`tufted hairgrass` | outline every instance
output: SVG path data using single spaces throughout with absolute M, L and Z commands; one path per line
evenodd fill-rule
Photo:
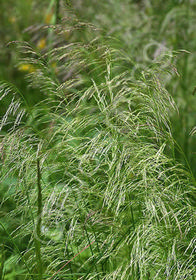
M 175 155 L 176 142 L 172 134 L 170 119 L 170 115 L 176 108 L 175 102 L 162 83 L 165 76 L 172 71 L 172 67 L 162 70 L 156 63 L 140 73 L 137 80 L 130 75 L 130 69 L 136 62 L 121 50 L 117 50 L 108 43 L 106 38 L 98 37 L 93 27 L 79 22 L 73 29 L 89 28 L 90 38 L 95 32 L 94 39 L 83 43 L 74 42 L 54 48 L 43 54 L 38 53 L 27 43 L 18 45 L 24 56 L 22 63 L 29 63 L 36 69 L 27 75 L 28 85 L 43 94 L 43 100 L 31 107 L 26 103 L 25 94 L 21 95 L 14 87 L 4 83 L 0 85 L 1 99 L 11 97 L 10 105 L 1 121 L 1 128 L 5 127 L 9 131 L 1 135 L 1 183 L 5 191 L 1 204 L 3 210 L 11 195 L 14 202 L 13 208 L 2 219 L 2 229 L 8 249 L 14 251 L 15 265 L 21 268 L 16 274 L 22 279 L 85 279 L 112 280 L 183 279 L 195 279 L 196 258 L 195 253 L 195 179 L 189 166 L 184 166 L 177 161 Z M 58 62 L 56 75 L 50 66 L 53 61 Z M 8 221 L 14 221 L 13 228 L 6 227 Z M 55 32 L 62 34 L 63 30 L 57 25 Z M 131 64 L 125 64 L 128 58 Z

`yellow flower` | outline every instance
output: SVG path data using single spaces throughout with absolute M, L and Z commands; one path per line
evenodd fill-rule
M 41 38 L 37 43 L 37 48 L 40 49 L 40 50 L 45 48 L 46 46 L 46 38 Z
M 29 64 L 22 64 L 20 65 L 19 65 L 18 69 L 20 70 L 18 71 L 26 72 L 30 73 L 35 72 L 35 67 L 33 65 Z
M 53 17 L 54 16 L 53 13 L 48 13 L 45 18 L 44 22 L 47 24 L 50 24 Z
M 51 65 L 52 68 L 57 75 L 58 72 L 57 63 L 56 62 L 52 62 Z
M 9 22 L 11 23 L 15 23 L 16 21 L 16 17 L 12 16 L 8 18 Z

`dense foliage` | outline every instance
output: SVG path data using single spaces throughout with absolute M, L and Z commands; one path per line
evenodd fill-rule
M 2 65 L 0 69 L 1 130 L 0 147 L 1 151 L 0 230 L 1 251 L 0 256 L 0 280 L 23 279 L 68 279 L 129 280 L 165 279 L 170 280 L 195 279 L 196 254 L 195 249 L 196 216 L 195 147 L 195 79 L 194 67 L 195 56 L 195 16 L 196 4 L 192 1 L 132 1 L 128 0 L 72 1 L 19 1 L 14 10 L 12 0 L 0 4 L 6 12 L 1 18 L 4 28 L 2 32 Z

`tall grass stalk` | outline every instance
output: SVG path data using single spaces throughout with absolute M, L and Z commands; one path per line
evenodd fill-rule
M 42 278 L 43 270 L 42 266 L 43 266 L 41 251 L 41 231 L 42 213 L 42 197 L 41 178 L 40 161 L 41 160 L 37 159 L 37 217 L 36 232 L 34 240 L 35 246 L 35 250 L 37 262 L 37 266 L 39 278 L 41 280 Z

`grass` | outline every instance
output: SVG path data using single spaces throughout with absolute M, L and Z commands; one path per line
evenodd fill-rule
M 196 279 L 195 266 L 196 262 L 195 249 L 195 179 L 187 152 L 181 152 L 173 130 L 173 120 L 178 108 L 173 98 L 166 88 L 171 89 L 177 77 L 175 67 L 168 62 L 168 58 L 175 62 L 175 52 L 168 52 L 161 57 L 161 61 L 142 62 L 143 71 L 135 71 L 133 76 L 131 69 L 137 69 L 138 63 L 133 45 L 132 56 L 126 50 L 118 47 L 118 40 L 108 37 L 107 30 L 97 29 L 92 25 L 72 17 L 68 31 L 73 33 L 72 42 L 61 45 L 64 27 L 60 25 L 54 27 L 52 36 L 59 45 L 53 46 L 42 52 L 28 43 L 17 44 L 19 50 L 22 54 L 20 65 L 30 65 L 32 70 L 26 76 L 26 84 L 41 96 L 40 101 L 32 105 L 28 103 L 25 93 L 21 94 L 11 84 L 1 83 L 1 99 L 12 100 L 1 121 L 2 134 L 1 139 L 1 183 L 4 191 L 1 204 L 2 218 L 1 224 L 4 247 L 1 255 L 6 257 L 1 274 L 1 279 L 96 279 L 100 280 L 119 279 L 141 280 L 154 279 Z M 148 7 L 150 14 L 157 7 L 154 3 Z M 133 4 L 134 10 L 140 4 Z M 18 269 L 9 268 L 14 264 Z M 116 13 L 119 5 L 116 1 Z M 159 66 L 165 61 L 164 67 Z M 181 157 L 186 159 L 184 163 Z

